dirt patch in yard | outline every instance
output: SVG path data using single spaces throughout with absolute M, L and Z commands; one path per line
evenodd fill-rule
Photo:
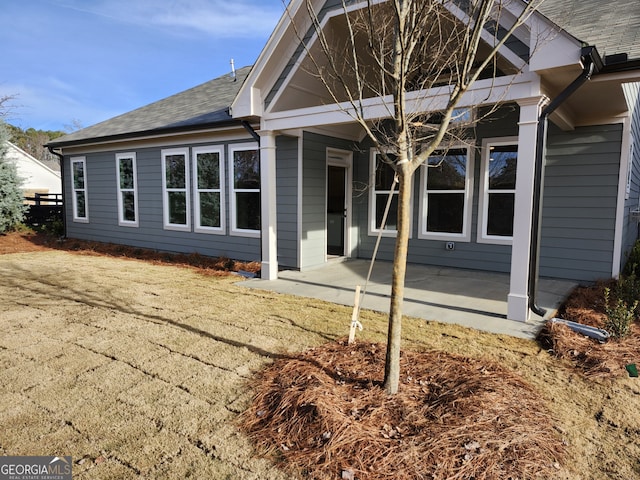
M 160 265 L 175 265 L 192 268 L 206 275 L 218 275 L 230 272 L 244 272 L 255 274 L 260 270 L 260 262 L 243 262 L 223 257 L 209 257 L 197 254 L 179 254 L 117 244 L 75 239 L 60 239 L 45 233 L 28 230 L 20 232 L 12 232 L 0 235 L 0 254 L 32 252 L 51 250 L 58 250 L 74 252 L 83 255 L 102 255 L 119 258 L 136 259 Z
M 547 322 L 540 333 L 540 341 L 554 356 L 565 361 L 588 378 L 611 378 L 628 376 L 627 365 L 640 365 L 640 325 L 637 320 L 631 324 L 629 333 L 626 337 L 618 339 L 612 338 L 604 343 L 581 334 L 560 323 Z M 607 317 L 605 310 L 605 289 L 613 287 L 613 281 L 602 281 L 593 285 L 576 287 L 571 293 L 558 312 L 558 316 L 563 319 L 598 328 L 604 330 Z
M 99 255 L 80 255 L 78 251 L 62 251 L 45 246 L 40 251 L 0 256 L 0 455 L 72 455 L 74 463 L 74 479 L 180 478 L 279 479 L 295 478 L 267 459 L 260 458 L 237 422 L 251 402 L 254 375 L 277 360 L 292 358 L 313 347 L 332 344 L 348 332 L 351 309 L 329 303 L 235 286 L 235 277 L 201 276 L 198 270 Z M 495 364 L 523 379 L 542 403 L 544 418 L 554 419 L 551 426 L 566 447 L 565 457 L 544 476 L 551 480 L 576 480 L 627 479 L 640 477 L 640 420 L 636 412 L 640 404 L 638 379 L 589 380 L 566 367 L 534 342 L 406 317 L 404 324 L 403 351 L 427 352 L 433 364 L 433 355 L 466 357 L 470 365 Z M 358 344 L 385 341 L 386 316 L 365 310 L 360 316 L 365 329 L 358 337 Z M 394 425 L 388 424 L 386 436 L 395 437 Z M 471 442 L 468 453 L 480 453 Z M 409 385 L 407 369 L 401 386 Z M 449 378 L 463 378 L 455 370 Z M 510 398 L 516 407 L 521 399 Z

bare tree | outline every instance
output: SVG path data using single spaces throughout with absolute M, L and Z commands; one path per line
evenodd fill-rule
M 2 95 L 0 98 L 0 120 L 4 120 L 10 112 L 12 107 L 11 102 L 15 99 L 15 95 Z
M 518 73 L 518 68 L 505 60 L 498 52 L 505 43 L 536 9 L 541 0 L 525 2 L 517 0 L 391 0 L 384 2 L 369 0 L 360 8 L 354 7 L 354 2 L 342 0 L 344 15 L 332 18 L 330 24 L 323 25 L 320 11 L 315 10 L 311 0 L 305 0 L 311 26 L 307 31 L 298 31 L 306 52 L 301 67 L 315 77 L 325 102 L 338 104 L 360 125 L 385 162 L 392 166 L 398 183 L 397 230 L 393 266 L 384 385 L 385 391 L 390 394 L 396 393 L 399 385 L 402 312 L 410 226 L 410 205 L 412 176 L 436 152 L 459 142 L 468 128 L 481 119 L 482 115 L 471 115 L 457 106 L 478 79 L 489 79 Z M 370 112 L 373 108 L 386 109 L 384 115 L 372 116 Z M 508 2 L 514 7 L 506 14 Z

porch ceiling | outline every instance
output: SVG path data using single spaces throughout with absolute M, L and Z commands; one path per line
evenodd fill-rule
M 331 78 L 329 62 L 317 39 L 309 46 L 301 61 L 289 74 L 286 82 L 281 85 L 271 104 L 267 108 L 267 112 L 281 112 L 333 104 L 337 102 L 347 102 L 349 98 L 341 82 L 344 81 L 356 96 L 360 93 L 355 79 L 354 68 L 350 63 L 352 56 L 350 40 L 350 27 L 340 9 L 336 9 L 340 14 L 331 17 L 323 24 L 323 32 L 332 49 L 341 60 L 336 67 L 340 72 L 341 80 Z M 380 69 L 377 65 L 377 60 L 371 54 L 366 34 L 355 31 L 355 49 L 358 53 L 358 64 L 359 76 L 363 79 L 362 98 L 369 99 L 387 95 L 390 86 L 381 79 Z M 434 69 L 428 67 L 417 69 L 413 72 L 412 81 L 423 82 L 426 88 L 449 83 L 445 69 L 435 76 L 425 75 L 420 71 L 429 72 Z M 521 65 L 515 66 L 504 57 L 498 56 L 495 66 L 502 75 L 516 74 Z M 451 14 L 439 22 L 443 31 L 438 30 L 439 35 L 448 38 L 448 30 L 453 30 L 456 19 Z M 381 3 L 373 7 L 381 10 L 375 15 L 381 19 L 386 15 L 390 15 L 387 4 Z M 482 40 L 479 49 L 479 57 L 484 58 L 491 49 Z M 436 45 L 444 40 L 424 38 L 424 44 Z M 336 99 L 330 92 L 326 85 L 329 85 Z M 423 65 L 431 65 L 431 61 L 426 61 Z M 320 76 L 317 71 L 325 72 Z M 357 26 L 358 20 L 352 20 Z M 391 69 L 391 65 L 387 65 L 386 69 Z
M 639 74 L 629 75 L 602 74 L 596 75 L 570 96 L 561 107 L 557 114 L 552 115 L 551 120 L 566 131 L 578 126 L 605 122 L 624 114 L 629 110 L 622 87 L 622 83 L 640 80 Z M 582 71 L 578 69 L 574 68 L 553 71 L 543 76 L 543 83 L 546 95 L 553 99 L 572 82 Z

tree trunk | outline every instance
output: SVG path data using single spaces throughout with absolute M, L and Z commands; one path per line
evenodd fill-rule
M 403 300 L 410 226 L 411 174 L 409 162 L 398 164 L 399 188 L 398 198 L 397 233 L 394 255 L 388 331 L 387 349 L 385 363 L 385 374 L 383 388 L 387 394 L 396 394 L 399 386 L 400 372 L 400 361 L 402 318 L 402 304 Z

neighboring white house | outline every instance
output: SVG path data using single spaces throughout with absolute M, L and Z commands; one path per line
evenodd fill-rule
M 55 171 L 40 161 L 10 142 L 8 144 L 6 159 L 16 164 L 19 176 L 24 180 L 22 186 L 25 196 L 30 196 L 36 193 L 62 194 L 62 188 L 61 177 L 59 171 Z

